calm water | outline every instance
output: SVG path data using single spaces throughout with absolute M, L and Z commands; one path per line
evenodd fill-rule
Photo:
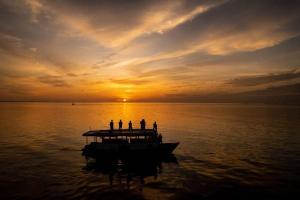
M 59 103 L 0 103 L 0 183 L 1 199 L 101 199 L 197 199 L 206 198 L 211 199 L 220 197 L 245 198 L 263 197 L 268 198 L 275 197 L 283 199 L 292 195 L 299 195 L 300 175 L 300 107 L 232 104 L 161 104 L 150 103 L 140 104 L 130 103 L 78 104 L 74 105 Z M 158 123 L 158 129 L 164 135 L 164 140 L 181 142 L 175 153 L 178 163 L 163 163 L 162 171 L 157 178 L 147 177 L 142 188 L 138 178 L 132 180 L 129 191 L 123 182 L 116 181 L 110 187 L 108 175 L 99 172 L 86 170 L 86 161 L 81 155 L 81 149 L 85 144 L 85 139 L 80 135 L 89 129 L 108 128 L 108 122 L 113 118 L 116 122 L 121 118 L 126 124 L 129 119 L 133 121 L 135 128 L 141 118 L 145 118 L 149 126 L 155 119 Z

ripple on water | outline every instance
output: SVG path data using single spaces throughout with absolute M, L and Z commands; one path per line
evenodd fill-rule
M 249 199 L 277 197 L 297 193 L 299 187 L 300 149 L 300 107 L 292 107 L 257 105 L 223 104 L 97 104 L 80 104 L 73 106 L 66 104 L 36 104 L 0 104 L 0 188 L 3 193 L 3 199 L 109 199 L 191 199 L 216 198 Z M 179 164 L 163 164 L 162 173 L 155 179 L 151 177 L 146 178 L 143 191 L 141 191 L 140 180 L 135 176 L 130 186 L 131 190 L 126 190 L 126 183 L 118 184 L 116 180 L 111 188 L 108 176 L 95 171 L 88 171 L 84 169 L 85 161 L 80 152 L 85 143 L 80 134 L 90 128 L 106 127 L 111 118 L 118 121 L 121 117 L 124 121 L 133 120 L 135 128 L 141 118 L 145 118 L 150 124 L 154 121 L 158 121 L 159 129 L 167 140 L 180 141 L 180 146 L 175 150 Z

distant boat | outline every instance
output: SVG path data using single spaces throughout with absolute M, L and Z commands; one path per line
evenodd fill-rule
M 74 104 L 76 103 L 72 103 L 72 106 L 76 105 Z
M 131 129 L 133 130 L 125 129 L 119 130 L 92 130 L 82 134 L 86 137 L 86 146 L 82 150 L 82 154 L 87 157 L 100 157 L 108 155 L 118 155 L 122 156 L 131 155 L 143 155 L 147 154 L 163 156 L 166 155 L 171 154 L 179 144 L 179 142 L 171 143 L 164 143 L 162 140 L 162 136 L 152 129 Z M 92 137 L 94 140 L 90 144 L 88 141 L 88 137 Z

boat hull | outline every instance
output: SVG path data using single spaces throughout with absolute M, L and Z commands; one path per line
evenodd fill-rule
M 138 155 L 153 154 L 160 155 L 164 155 L 171 154 L 179 144 L 180 143 L 160 143 L 138 144 L 106 144 L 94 142 L 90 144 L 85 146 L 82 153 L 84 156 L 91 157 L 105 156 L 108 155 L 108 156 L 115 155 Z

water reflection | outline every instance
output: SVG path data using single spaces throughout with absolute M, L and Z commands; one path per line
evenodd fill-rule
M 107 103 L 95 104 L 82 104 L 76 103 L 76 107 L 62 103 L 0 103 L 0 183 L 1 199 L 136 199 L 140 199 L 144 196 L 148 199 L 201 199 L 209 197 L 214 197 L 230 199 L 251 199 L 261 198 L 268 199 L 281 197 L 285 199 L 289 196 L 299 196 L 300 180 L 300 107 L 290 106 L 280 106 L 233 104 L 192 104 L 142 103 L 114 104 Z M 137 191 L 140 181 L 140 172 L 135 172 L 130 181 L 130 190 L 126 190 L 127 172 L 135 170 L 124 166 L 123 161 L 108 159 L 107 163 L 101 159 L 95 162 L 91 158 L 87 165 L 79 152 L 86 139 L 80 135 L 89 129 L 109 128 L 107 123 L 112 119 L 116 121 L 122 119 L 125 125 L 131 119 L 134 127 L 138 127 L 140 118 L 144 118 L 150 123 L 157 121 L 159 126 L 159 132 L 163 134 L 165 141 L 180 141 L 180 145 L 176 149 L 175 153 L 180 165 L 166 164 L 162 162 L 162 174 L 156 164 L 157 181 L 152 181 L 155 177 L 152 172 L 150 177 L 144 173 L 144 181 L 143 192 Z M 121 168 L 120 176 L 122 185 L 119 185 L 118 168 Z M 110 187 L 109 174 L 113 176 L 112 187 Z M 139 170 L 144 168 L 143 164 L 135 164 Z M 105 173 L 101 173 L 101 168 L 106 169 Z M 112 165 L 117 167 L 106 167 Z M 100 172 L 95 174 L 90 172 Z M 82 167 L 86 169 L 81 171 Z
M 139 189 L 142 190 L 145 183 L 145 178 L 152 177 L 156 180 L 159 175 L 163 172 L 163 163 L 174 163 L 178 164 L 176 157 L 172 154 L 160 156 L 154 154 L 138 155 L 127 155 L 122 157 L 114 155 L 99 156 L 96 158 L 90 157 L 86 157 L 86 165 L 83 169 L 89 172 L 99 172 L 107 176 L 109 181 L 108 181 L 111 186 L 114 184 L 126 184 L 127 188 L 130 189 L 130 184 L 133 179 L 139 180 Z

